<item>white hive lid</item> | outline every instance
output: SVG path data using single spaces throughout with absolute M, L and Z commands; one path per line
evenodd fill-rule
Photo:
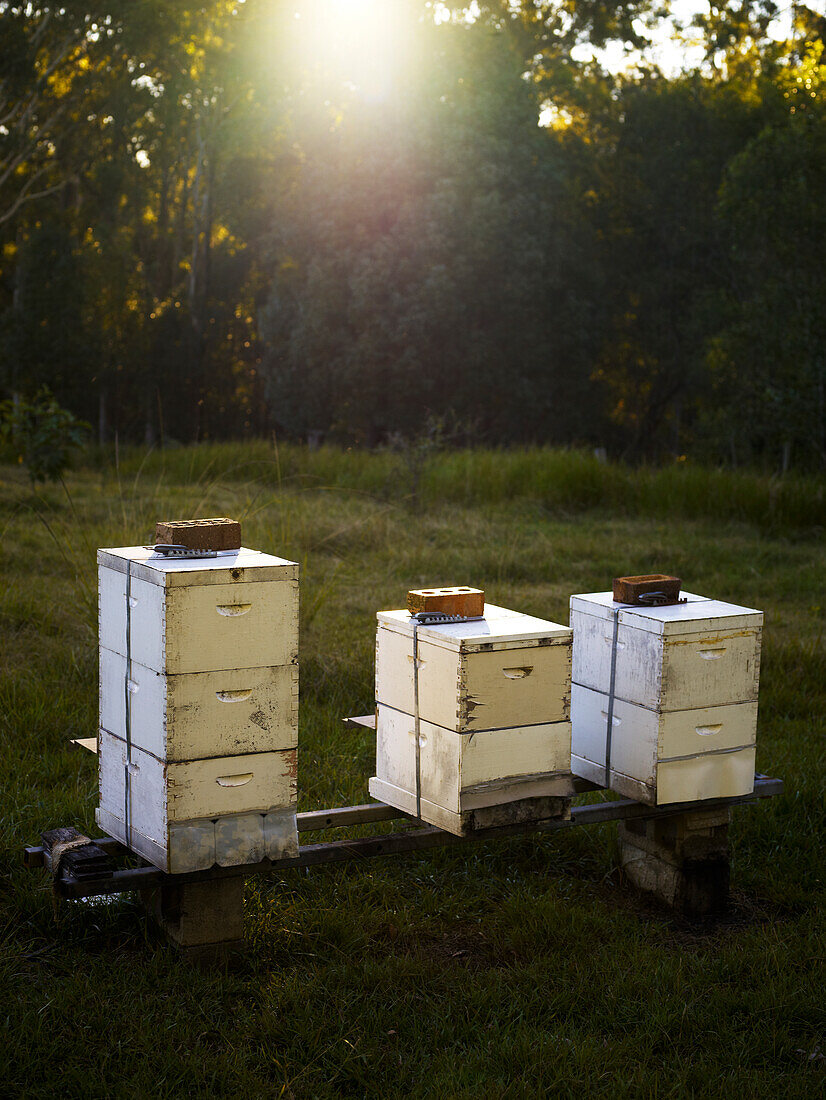
M 569 641 L 573 633 L 569 627 L 503 608 L 487 603 L 484 618 L 455 623 L 420 625 L 418 629 L 418 638 L 446 648 L 458 651 L 486 644 L 511 644 L 523 641 L 548 640 Z M 406 609 L 377 612 L 377 620 L 380 625 L 412 638 L 414 619 Z
M 571 595 L 570 610 L 612 620 L 614 610 L 620 609 L 619 620 L 621 625 L 633 627 L 664 636 L 701 633 L 709 630 L 732 629 L 756 629 L 763 624 L 763 613 L 757 610 L 686 592 L 681 593 L 681 603 L 657 607 L 631 606 L 613 601 L 613 592 L 605 592 Z
M 242 580 L 250 581 L 291 580 L 298 577 L 297 563 L 244 547 L 234 550 L 218 551 L 214 557 L 202 558 L 183 558 L 165 557 L 144 546 L 98 549 L 97 565 L 125 574 L 128 568 L 133 577 L 165 587 L 227 583 Z

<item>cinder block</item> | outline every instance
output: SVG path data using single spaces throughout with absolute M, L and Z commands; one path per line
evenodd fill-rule
M 243 939 L 243 901 L 244 879 L 240 876 L 232 876 L 198 883 L 168 884 L 143 892 L 143 904 L 173 943 L 182 948 L 225 948 L 239 945 Z
M 728 831 L 730 810 L 721 810 L 707 813 L 685 814 L 660 819 L 632 820 L 619 823 L 618 832 L 621 865 L 630 882 L 639 889 L 654 896 L 665 904 L 686 916 L 697 917 L 720 911 L 727 907 L 729 891 L 729 860 Z

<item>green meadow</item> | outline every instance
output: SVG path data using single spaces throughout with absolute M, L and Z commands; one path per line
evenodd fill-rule
M 33 490 L 22 468 L 0 466 L 0 930 L 0 1083 L 6 1097 L 631 1097 L 814 1097 L 826 1083 L 824 880 L 826 745 L 826 493 L 823 480 L 707 470 L 687 464 L 639 469 L 600 462 L 586 453 L 543 450 L 370 453 L 257 444 L 88 454 L 63 483 Z M 68 747 L 70 738 L 94 735 L 97 713 L 96 547 L 147 543 L 157 519 L 229 514 L 241 520 L 244 544 L 296 560 L 301 566 L 300 810 L 365 802 L 375 753 L 370 733 L 344 728 L 341 717 L 371 710 L 375 611 L 403 605 L 408 587 L 458 583 L 483 587 L 490 602 L 567 623 L 569 594 L 607 588 L 615 575 L 663 571 L 680 575 L 686 589 L 765 610 L 757 769 L 785 780 L 784 795 L 734 812 L 732 835 L 732 906 L 724 917 L 693 925 L 636 896 L 619 872 L 614 825 L 278 874 L 248 881 L 245 898 L 246 949 L 233 962 L 201 968 L 181 960 L 144 918 L 135 897 L 55 905 L 45 876 L 22 869 L 21 850 L 50 826 L 73 824 L 95 836 L 96 761 Z

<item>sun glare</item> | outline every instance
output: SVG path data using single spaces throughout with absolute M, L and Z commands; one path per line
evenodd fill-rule
M 306 0 L 295 8 L 302 51 L 309 62 L 327 72 L 333 78 L 350 84 L 371 97 L 382 97 L 389 91 L 402 60 L 405 45 L 404 18 L 408 5 L 402 0 Z

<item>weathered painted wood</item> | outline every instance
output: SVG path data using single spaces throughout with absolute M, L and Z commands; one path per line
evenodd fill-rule
M 467 821 L 460 816 L 474 809 L 535 797 L 571 794 L 569 725 L 571 630 L 560 625 L 487 604 L 484 620 L 418 626 L 414 669 L 414 622 L 405 610 L 378 613 L 376 652 L 377 743 L 376 782 L 385 784 L 383 799 L 415 814 L 418 763 L 422 818 L 449 830 L 466 829 Z M 418 682 L 419 745 L 415 736 L 416 678 Z
M 136 578 L 131 581 L 130 653 L 132 660 L 157 672 L 172 674 L 277 666 L 297 661 L 298 633 L 298 581 L 271 582 L 254 580 L 229 584 L 193 584 L 168 588 Z M 126 656 L 126 574 L 100 569 L 100 647 Z
M 572 634 L 568 628 L 487 604 L 485 620 L 418 628 L 418 653 L 419 716 L 426 721 L 459 732 L 567 721 L 569 714 Z M 376 648 L 376 701 L 405 713 L 414 712 L 413 623 L 406 611 L 379 612 Z
M 297 720 L 298 581 L 296 564 L 251 550 L 224 551 L 209 559 L 166 559 L 141 546 L 99 551 L 100 697 L 100 823 L 140 855 L 170 871 L 249 862 L 294 849 L 298 842 L 295 821 Z
M 548 777 L 529 785 L 529 789 L 518 782 L 502 789 L 502 797 L 494 801 L 487 801 L 477 806 L 462 805 L 458 811 L 452 811 L 425 798 L 421 799 L 421 820 L 456 836 L 465 836 L 479 829 L 502 826 L 506 823 L 536 821 L 548 818 L 569 815 L 571 786 L 568 773 L 564 775 Z M 416 795 L 376 777 L 371 777 L 368 786 L 371 795 L 404 809 L 414 818 L 416 813 Z
M 684 759 L 657 763 L 653 782 L 645 782 L 634 776 L 630 776 L 612 767 L 610 788 L 618 793 L 641 802 L 657 806 L 719 798 L 731 798 L 749 794 L 754 780 L 755 746 L 707 754 Z M 572 768 L 575 774 L 596 784 L 604 782 L 604 764 L 597 763 L 572 753 Z
M 257 668 L 232 669 L 219 672 L 189 673 L 167 676 L 132 661 L 129 675 L 131 743 L 163 760 L 182 761 L 296 748 L 298 729 L 298 665 Z M 126 737 L 125 704 L 126 657 L 102 648 L 100 652 L 100 725 L 121 740 Z
M 132 825 L 128 830 L 123 819 L 99 807 L 96 811 L 96 820 L 99 826 L 118 842 L 168 874 L 178 874 L 218 867 L 255 864 L 266 859 L 272 860 L 294 856 L 297 852 L 296 814 L 291 810 L 278 810 L 263 814 L 258 813 L 226 815 L 213 819 L 168 823 L 166 836 L 161 840 L 151 839 Z
M 452 813 L 461 812 L 468 797 L 476 796 L 476 805 L 489 805 L 509 800 L 503 792 L 519 779 L 561 774 L 570 775 L 570 722 L 564 722 L 460 734 L 428 722 L 420 722 L 420 773 L 422 797 Z M 415 811 L 416 767 L 415 722 L 411 716 L 379 704 L 377 711 L 377 776 L 393 786 L 412 793 Z
M 617 637 L 615 697 L 656 710 L 675 710 L 757 700 L 763 613 L 693 596 L 688 604 L 654 608 L 621 609 Z M 571 623 L 574 633 L 572 678 L 575 683 L 606 693 L 609 689 L 613 638 L 612 610 L 621 607 L 609 599 L 610 593 L 571 597 Z
M 126 784 L 127 762 L 126 743 L 101 730 L 99 762 L 100 803 L 97 820 L 103 828 L 150 861 L 171 871 L 190 870 L 228 861 L 250 862 L 250 854 L 281 850 L 285 844 L 297 843 L 295 819 L 296 785 L 296 749 L 183 762 L 165 762 L 133 746 L 129 771 L 128 808 Z
M 685 603 L 660 607 L 628 607 L 615 603 L 610 592 L 571 596 L 571 620 L 574 631 L 572 674 L 572 767 L 576 774 L 593 781 L 604 778 L 608 714 L 612 710 L 611 757 L 611 789 L 654 804 L 746 793 L 753 773 L 763 613 L 689 593 Z M 617 616 L 614 701 L 609 703 L 615 612 Z
M 758 706 L 757 701 L 660 713 L 616 699 L 613 706 L 611 758 L 617 769 L 649 782 L 658 761 L 750 746 L 755 744 Z M 572 723 L 577 732 L 574 752 L 598 763 L 604 763 L 608 712 L 608 696 L 576 684 L 572 688 Z
M 131 755 L 130 774 L 131 805 L 136 827 L 139 819 L 155 823 L 160 830 L 167 821 L 177 821 L 293 806 L 296 800 L 296 749 L 180 762 L 165 762 L 133 746 Z M 124 803 L 124 768 L 126 764 L 126 743 L 103 730 L 100 734 L 100 783 L 101 805 L 113 812 L 119 812 Z M 163 833 L 143 830 L 150 836 L 159 836 Z
M 619 609 L 619 625 L 628 625 L 663 636 L 701 633 L 723 629 L 751 628 L 762 625 L 763 613 L 758 610 L 728 603 L 692 593 L 681 593 L 681 603 L 674 605 L 643 607 L 638 606 L 630 607 L 616 603 L 611 592 L 588 593 L 570 596 L 570 609 L 610 620 L 614 610 Z

